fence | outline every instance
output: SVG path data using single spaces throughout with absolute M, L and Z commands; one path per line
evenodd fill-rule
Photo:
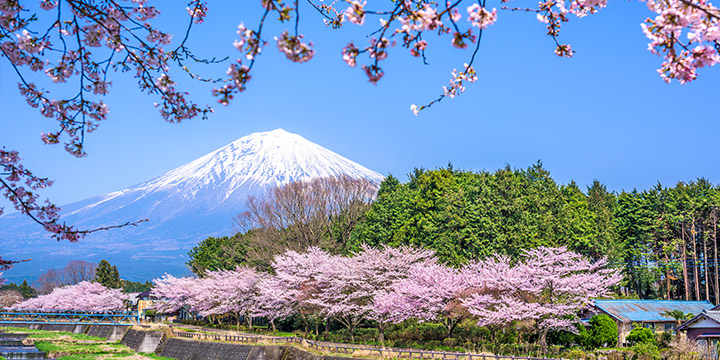
M 252 335 L 238 335 L 184 332 L 173 332 L 176 336 L 184 338 L 204 340 L 249 343 L 302 344 L 314 349 L 336 353 L 351 354 L 355 352 L 366 352 L 372 355 L 385 356 L 399 358 L 433 359 L 456 360 L 564 360 L 546 358 L 509 356 L 455 352 L 432 351 L 413 349 L 387 348 L 372 346 L 353 345 L 327 342 L 314 341 L 296 337 L 283 337 Z
M 135 312 L 109 312 L 105 313 L 74 311 L 59 311 L 55 312 L 51 311 L 19 310 L 0 310 L 0 324 L 60 324 L 83 325 L 110 325 L 131 326 L 139 323 L 139 315 Z

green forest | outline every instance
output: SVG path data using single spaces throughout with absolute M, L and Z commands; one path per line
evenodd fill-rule
M 573 182 L 566 184 L 557 183 L 540 162 L 525 169 L 514 169 L 508 166 L 493 172 L 475 172 L 456 169 L 451 166 L 432 170 L 416 169 L 404 184 L 390 174 L 382 183 L 375 199 L 370 201 L 345 201 L 346 207 L 336 207 L 332 213 L 317 213 L 318 222 L 307 216 L 281 228 L 248 226 L 248 230 L 228 237 L 206 239 L 190 251 L 188 265 L 200 276 L 206 271 L 233 267 L 243 263 L 265 268 L 273 255 L 296 244 L 313 243 L 328 251 L 341 254 L 355 251 L 363 244 L 413 245 L 434 249 L 443 262 L 459 265 L 468 260 L 500 254 L 516 257 L 525 249 L 541 246 L 564 246 L 595 259 L 607 257 L 612 265 L 623 269 L 625 281 L 617 296 L 629 298 L 707 300 L 717 304 L 719 299 L 717 230 L 720 212 L 720 188 L 704 179 L 679 183 L 671 187 L 658 184 L 651 189 L 613 192 L 597 180 L 583 190 Z M 298 229 L 313 229 L 314 239 L 298 239 Z M 254 214 L 245 214 L 246 221 Z M 282 244 L 282 248 L 269 244 Z

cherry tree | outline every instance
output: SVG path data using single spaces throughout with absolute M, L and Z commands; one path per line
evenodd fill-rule
M 12 307 L 12 309 L 55 310 L 70 310 L 100 312 L 122 311 L 125 307 L 124 301 L 128 299 L 120 289 L 110 289 L 105 287 L 98 283 L 84 281 L 77 284 L 62 287 L 54 289 L 50 294 L 27 300 Z
M 316 247 L 310 247 L 303 253 L 290 250 L 275 257 L 271 265 L 275 274 L 275 278 L 279 286 L 287 290 L 284 294 L 286 303 L 282 305 L 290 308 L 286 310 L 299 314 L 307 324 L 311 320 L 315 320 L 315 329 L 317 334 L 318 321 L 322 316 L 323 305 L 318 305 L 315 300 L 324 289 L 329 286 L 326 266 L 330 266 L 336 262 L 338 258 Z M 274 289 L 268 289 L 271 293 Z
M 429 265 L 435 263 L 434 252 L 428 250 L 405 247 L 396 248 L 385 246 L 378 248 L 363 246 L 360 251 L 347 257 L 335 257 L 331 263 L 322 264 L 319 268 L 320 277 L 325 285 L 321 288 L 316 297 L 309 301 L 322 309 L 322 314 L 327 317 L 335 319 L 345 326 L 354 341 L 354 330 L 359 323 L 366 319 L 376 320 L 382 332 L 389 322 L 383 315 L 374 312 L 374 301 L 377 294 L 387 291 L 397 281 L 408 276 L 411 267 L 418 264 Z
M 533 320 L 540 333 L 539 342 L 545 352 L 547 346 L 546 339 L 549 330 L 564 330 L 575 332 L 579 319 L 577 313 L 591 305 L 592 299 L 610 296 L 612 286 L 618 285 L 623 278 L 619 270 L 607 268 L 606 258 L 594 262 L 563 247 L 541 247 L 525 251 L 520 262 L 514 266 L 507 257 L 500 256 L 469 265 L 463 270 L 472 292 L 462 303 L 470 313 L 479 318 L 479 325 L 502 325 L 519 320 Z
M 182 277 L 178 278 L 168 274 L 160 278 L 153 280 L 154 287 L 149 294 L 159 300 L 154 305 L 155 309 L 161 312 L 174 312 L 184 307 L 190 307 L 196 295 L 198 287 L 198 279 L 190 277 Z
M 410 267 L 406 277 L 394 282 L 388 290 L 380 293 L 375 297 L 373 313 L 376 321 L 380 323 L 382 318 L 388 322 L 398 323 L 410 319 L 415 319 L 421 321 L 437 321 L 443 324 L 447 330 L 446 337 L 451 337 L 454 329 L 462 320 L 468 317 L 469 313 L 462 305 L 461 300 L 467 293 L 468 285 L 464 276 L 456 269 L 435 263 L 420 263 Z M 380 328 L 381 337 L 385 328 Z
M 274 333 L 276 330 L 276 326 L 275 321 L 290 316 L 293 312 L 295 308 L 295 301 L 290 290 L 286 287 L 287 283 L 274 276 L 266 276 L 257 285 L 258 289 L 257 296 L 257 308 L 253 316 L 264 317 L 269 321 Z
M 188 299 L 191 310 L 196 311 L 202 316 L 231 314 L 236 318 L 238 327 L 242 316 L 246 319 L 248 327 L 252 327 L 251 316 L 259 312 L 259 284 L 265 277 L 251 268 L 238 266 L 235 270 L 221 270 L 208 272 L 205 277 L 194 280 L 192 294 Z

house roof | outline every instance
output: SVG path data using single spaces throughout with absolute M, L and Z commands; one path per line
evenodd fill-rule
M 686 301 L 664 300 L 594 300 L 594 306 L 621 322 L 671 322 L 676 320 L 660 314 L 673 310 L 680 310 L 686 313 L 699 314 L 704 310 L 712 309 L 714 305 L 707 301 Z
M 713 321 L 718 324 L 718 328 L 720 328 L 720 311 L 715 311 L 713 307 L 713 310 L 704 310 L 698 315 L 679 326 L 677 330 L 684 330 L 691 325 L 696 322 L 704 318 Z

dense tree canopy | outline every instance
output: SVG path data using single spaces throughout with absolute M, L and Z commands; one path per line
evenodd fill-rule
M 389 243 L 393 245 L 408 244 L 428 247 L 436 251 L 441 260 L 459 265 L 469 259 L 481 259 L 494 254 L 520 255 L 523 250 L 543 246 L 567 245 L 572 249 L 595 258 L 615 254 L 618 238 L 607 233 L 611 231 L 613 217 L 608 214 L 606 196 L 614 196 L 601 188 L 600 203 L 590 205 L 596 199 L 586 196 L 574 183 L 559 186 L 541 164 L 522 170 L 514 170 L 508 167 L 492 173 L 461 171 L 451 167 L 434 170 L 415 170 L 407 184 L 401 184 L 391 176 L 381 186 L 377 200 L 367 214 L 365 221 L 357 226 L 351 240 L 352 245 Z
M 203 277 L 208 271 L 225 270 L 233 270 L 236 266 L 246 262 L 247 244 L 247 236 L 244 234 L 237 234 L 230 237 L 210 237 L 200 242 L 197 246 L 192 248 L 188 254 L 189 259 L 187 263 L 194 274 Z

